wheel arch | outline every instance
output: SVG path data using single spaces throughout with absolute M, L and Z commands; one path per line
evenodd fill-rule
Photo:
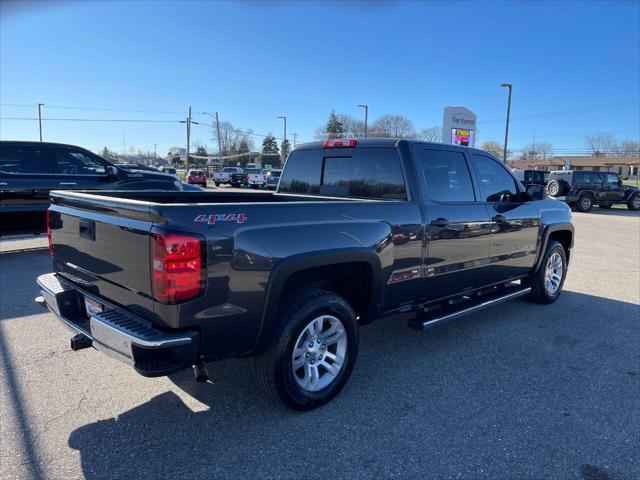
M 346 249 L 307 253 L 289 257 L 276 264 L 270 274 L 265 297 L 260 325 L 253 353 L 259 353 L 266 346 L 275 326 L 282 298 L 290 291 L 292 283 L 297 287 L 303 288 L 304 283 L 296 284 L 296 280 L 308 278 L 315 273 L 324 271 L 329 272 L 359 265 L 367 271 L 354 270 L 362 274 L 362 281 L 368 282 L 367 300 L 363 302 L 361 311 L 362 323 L 368 323 L 375 316 L 382 297 L 381 266 L 379 257 L 371 250 L 364 248 L 350 248 Z
M 555 240 L 563 245 L 567 259 L 569 263 L 572 248 L 574 243 L 574 226 L 570 223 L 558 223 L 545 226 L 542 235 L 541 247 L 536 264 L 535 271 L 538 271 L 541 266 L 544 254 L 550 241 Z

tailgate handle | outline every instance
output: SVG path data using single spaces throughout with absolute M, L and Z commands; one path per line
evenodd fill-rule
M 90 240 L 95 241 L 95 221 L 87 219 L 81 219 L 79 225 L 79 233 L 81 237 L 86 238 Z

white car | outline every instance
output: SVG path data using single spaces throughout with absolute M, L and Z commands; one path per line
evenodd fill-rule
M 253 188 L 258 188 L 266 186 L 266 176 L 262 173 L 262 169 L 258 168 L 249 168 L 244 170 L 244 173 L 248 175 L 248 184 Z
M 236 173 L 242 173 L 243 169 L 239 167 L 224 167 L 221 172 L 215 172 L 213 175 L 213 179 L 216 186 L 218 186 L 221 184 L 231 184 L 231 174 Z

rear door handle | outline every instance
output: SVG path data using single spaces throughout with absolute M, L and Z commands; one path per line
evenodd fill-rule
M 437 219 L 430 222 L 432 223 L 429 223 L 433 226 L 440 227 L 445 227 L 449 225 L 449 220 L 444 218 L 439 218 Z
M 61 182 L 60 181 L 59 186 L 75 186 L 78 184 L 75 182 Z
M 502 223 L 506 221 L 506 217 L 505 217 L 502 215 L 497 215 L 493 217 L 492 216 L 492 221 L 496 223 Z

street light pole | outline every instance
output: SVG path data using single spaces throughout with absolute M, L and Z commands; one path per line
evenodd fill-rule
M 189 168 L 189 164 L 190 144 L 190 138 L 191 116 L 191 106 L 189 106 L 188 115 L 186 123 L 187 129 L 187 135 L 186 156 L 186 163 L 187 169 Z
M 45 105 L 42 103 L 38 103 L 38 112 L 39 128 L 39 132 L 40 142 L 42 142 L 43 141 L 42 136 L 42 124 L 41 111 L 41 107 Z
M 363 108 L 364 108 L 365 114 L 364 132 L 364 136 L 365 138 L 367 137 L 368 119 L 368 105 L 362 104 L 361 104 L 357 106 Z
M 512 89 L 512 84 L 504 83 L 499 86 L 508 88 L 508 96 L 507 115 L 506 119 L 505 138 L 504 142 L 503 161 L 506 164 L 508 148 L 508 134 L 509 130 L 510 112 L 511 105 Z

